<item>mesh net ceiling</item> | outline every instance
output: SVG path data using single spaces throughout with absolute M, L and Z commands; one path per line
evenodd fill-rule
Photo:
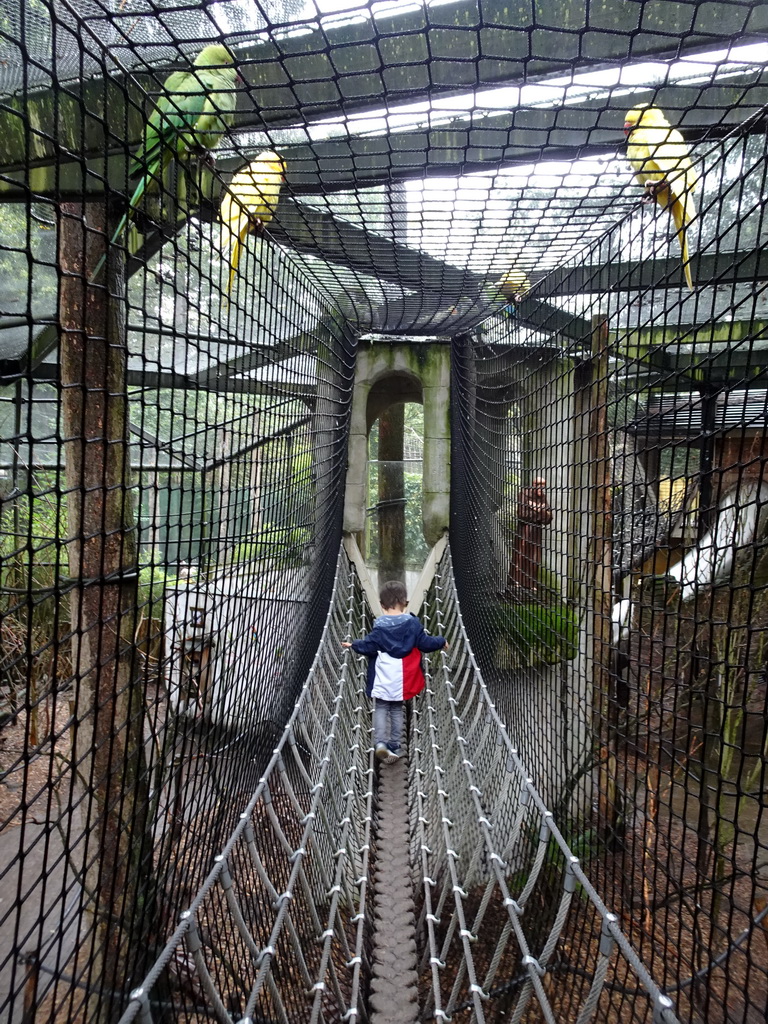
M 764 128 L 768 18 L 764 4 L 617 3 L 590 4 L 505 3 L 458 0 L 363 4 L 334 0 L 259 3 L 251 0 L 211 3 L 74 0 L 70 3 L 24 4 L 6 13 L 7 29 L 0 40 L 0 90 L 5 96 L 6 145 L 0 145 L 0 195 L 39 202 L 44 223 L 46 196 L 106 192 L 117 207 L 131 194 L 127 156 L 140 145 L 145 119 L 171 70 L 186 67 L 205 43 L 224 41 L 234 53 L 242 79 L 234 128 L 217 146 L 216 176 L 221 191 L 234 173 L 267 147 L 286 159 L 287 182 L 268 235 L 363 330 L 421 335 L 457 334 L 504 307 L 496 283 L 512 271 L 528 288 L 622 220 L 632 223 L 612 257 L 617 263 L 672 260 L 660 278 L 668 289 L 659 301 L 680 306 L 682 277 L 672 225 L 643 200 L 624 155 L 623 114 L 636 103 L 653 102 L 684 132 L 700 177 L 697 251 L 704 255 L 718 227 L 708 211 L 723 193 L 735 195 L 744 162 L 761 158 L 763 134 L 743 152 L 732 140 Z M 717 305 L 716 288 L 684 303 L 683 320 L 694 323 Z M 177 235 L 176 246 L 214 251 L 195 223 Z M 260 296 L 245 284 L 238 297 L 244 315 L 258 323 Z M 32 136 L 18 130 L 27 98 L 33 105 Z M 41 281 L 53 281 L 53 261 L 36 263 L 32 272 Z M 162 304 L 156 279 L 147 290 L 148 312 Z M 551 295 L 551 303 L 571 310 L 578 299 Z M 27 299 L 17 294 L 3 304 L 8 316 Z M 739 231 L 757 234 L 758 209 Z M 36 306 L 46 290 L 30 283 Z M 45 223 L 32 227 L 33 241 L 45 231 Z M 109 92 L 115 81 L 129 98 Z M 167 275 L 167 246 L 159 270 Z M 740 241 L 719 238 L 720 249 Z

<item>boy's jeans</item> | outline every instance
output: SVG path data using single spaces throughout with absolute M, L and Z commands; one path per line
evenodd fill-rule
M 391 701 L 375 698 L 373 715 L 374 737 L 374 744 L 384 743 L 394 752 L 398 752 L 401 744 L 403 728 L 404 701 Z

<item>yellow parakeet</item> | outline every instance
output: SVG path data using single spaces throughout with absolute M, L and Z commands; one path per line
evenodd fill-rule
M 509 300 L 518 301 L 531 289 L 531 284 L 527 275 L 524 271 L 514 268 L 510 268 L 497 283 L 498 290 L 503 296 Z
M 500 312 L 503 315 L 513 316 L 517 305 L 531 288 L 530 280 L 525 272 L 512 266 L 501 278 L 484 289 L 483 298 L 490 304 L 498 303 L 501 299 L 506 300 L 506 304 Z
M 124 231 L 146 193 L 159 190 L 165 171 L 173 159 L 185 162 L 197 153 L 209 153 L 218 146 L 227 130 L 232 126 L 237 102 L 236 90 L 239 76 L 234 66 L 234 57 L 225 45 L 213 44 L 203 48 L 196 58 L 191 69 L 172 73 L 165 82 L 145 127 L 142 144 L 133 158 L 130 170 L 131 177 L 141 175 L 124 213 L 109 243 L 114 244 Z M 106 259 L 103 255 L 92 274 L 91 282 L 96 279 Z M 137 247 L 137 243 L 129 243 L 128 248 L 132 253 Z
M 628 111 L 623 128 L 627 136 L 627 157 L 640 183 L 646 186 L 650 194 L 661 207 L 669 209 L 673 218 L 682 252 L 684 274 L 689 288 L 693 288 L 688 254 L 687 229 L 696 215 L 696 209 L 693 193 L 697 183 L 697 176 L 691 162 L 689 148 L 679 131 L 671 126 L 660 109 L 649 105 L 640 105 Z
M 223 198 L 220 210 L 222 252 L 227 256 L 230 266 L 227 294 L 231 292 L 241 255 L 249 232 L 256 230 L 270 221 L 277 206 L 282 185 L 285 179 L 285 164 L 282 158 L 272 151 L 263 151 L 250 164 L 234 175 Z

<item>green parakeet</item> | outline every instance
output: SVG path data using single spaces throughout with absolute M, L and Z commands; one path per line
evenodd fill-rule
M 133 159 L 130 171 L 132 177 L 142 174 L 129 203 L 129 209 L 121 220 L 111 240 L 111 245 L 117 241 L 146 192 L 159 189 L 166 169 L 173 159 L 184 160 L 196 153 L 209 152 L 218 146 L 223 135 L 233 123 L 236 104 L 236 88 L 238 77 L 232 54 L 224 45 L 214 44 L 205 47 L 198 55 L 191 70 L 174 72 L 168 78 L 147 123 L 142 144 Z M 104 262 L 103 256 L 92 276 L 92 280 L 97 276 Z

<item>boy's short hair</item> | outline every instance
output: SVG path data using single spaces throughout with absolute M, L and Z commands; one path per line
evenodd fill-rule
M 405 585 L 401 581 L 393 580 L 385 583 L 380 591 L 379 597 L 382 609 L 390 610 L 398 606 L 403 608 L 407 607 L 408 602 L 407 591 Z

